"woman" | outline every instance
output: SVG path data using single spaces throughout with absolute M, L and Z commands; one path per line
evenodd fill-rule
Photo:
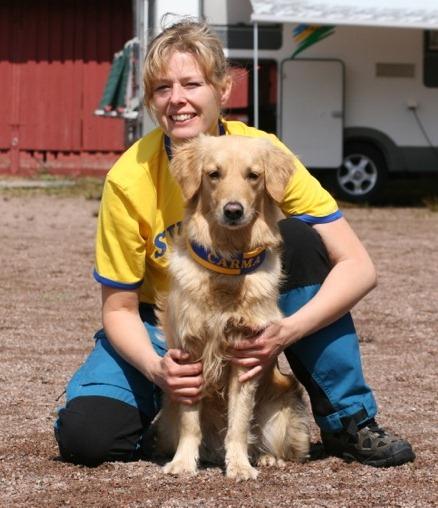
M 146 55 L 144 72 L 145 104 L 160 126 L 125 152 L 107 176 L 100 210 L 97 237 L 95 279 L 102 284 L 103 329 L 96 334 L 96 346 L 84 364 L 74 375 L 67 388 L 67 405 L 60 411 L 55 431 L 62 457 L 69 461 L 91 465 L 107 460 L 132 460 L 140 457 L 147 442 L 145 431 L 159 408 L 160 389 L 182 404 L 193 404 L 201 398 L 203 381 L 201 363 L 190 363 L 184 350 L 167 350 L 164 340 L 157 331 L 153 309 L 155 293 L 166 289 L 166 252 L 172 231 L 180 225 L 183 206 L 181 194 L 168 169 L 173 147 L 201 133 L 216 135 L 236 134 L 267 138 L 287 151 L 277 138 L 238 122 L 227 122 L 220 118 L 221 108 L 229 97 L 232 86 L 221 43 L 205 24 L 185 20 L 168 28 L 153 40 Z M 280 304 L 285 316 L 281 322 L 269 326 L 252 339 L 243 340 L 235 347 L 233 363 L 249 368 L 241 378 L 242 383 L 256 375 L 284 350 L 292 368 L 309 393 L 313 412 L 327 452 L 375 466 L 399 465 L 415 458 L 409 443 L 384 431 L 373 421 L 377 410 L 372 392 L 363 379 L 357 337 L 348 310 L 376 285 L 375 269 L 367 253 L 330 196 L 297 160 L 298 169 L 288 186 L 282 208 L 289 217 L 280 223 L 285 245 L 284 264 L 286 279 L 282 287 Z

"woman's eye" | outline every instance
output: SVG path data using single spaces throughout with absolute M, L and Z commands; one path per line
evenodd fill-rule
M 254 181 L 255 181 L 259 178 L 259 174 L 252 171 L 249 171 L 247 175 L 247 179 Z
M 164 85 L 159 85 L 154 88 L 154 92 L 162 93 L 163 92 L 168 90 L 170 86 L 162 84 Z
M 184 87 L 190 89 L 196 88 L 202 85 L 198 82 L 189 82 L 184 85 Z

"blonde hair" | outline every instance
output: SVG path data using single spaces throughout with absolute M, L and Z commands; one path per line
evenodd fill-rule
M 149 112 L 151 112 L 151 102 L 153 94 L 153 86 L 156 79 L 164 75 L 171 55 L 175 51 L 187 53 L 193 55 L 203 73 L 205 79 L 218 91 L 230 80 L 229 67 L 220 39 L 210 28 L 207 23 L 194 21 L 191 17 L 178 22 L 166 28 L 150 42 L 145 58 L 143 75 L 144 89 L 144 103 Z

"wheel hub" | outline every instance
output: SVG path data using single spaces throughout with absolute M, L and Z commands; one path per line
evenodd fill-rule
M 342 189 L 347 193 L 353 196 L 359 196 L 369 193 L 375 186 L 377 182 L 378 172 L 376 165 L 370 158 L 362 154 L 351 154 L 345 157 L 343 165 L 338 172 L 338 182 Z

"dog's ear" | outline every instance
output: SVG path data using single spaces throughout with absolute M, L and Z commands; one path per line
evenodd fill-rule
M 201 143 L 200 136 L 174 148 L 170 165 L 170 171 L 173 176 L 181 188 L 184 199 L 188 200 L 192 199 L 199 189 L 201 184 L 202 172 L 202 160 Z
M 294 156 L 271 144 L 267 152 L 265 159 L 265 185 L 267 192 L 273 200 L 280 204 L 283 200 L 284 194 L 287 185 L 295 170 Z

